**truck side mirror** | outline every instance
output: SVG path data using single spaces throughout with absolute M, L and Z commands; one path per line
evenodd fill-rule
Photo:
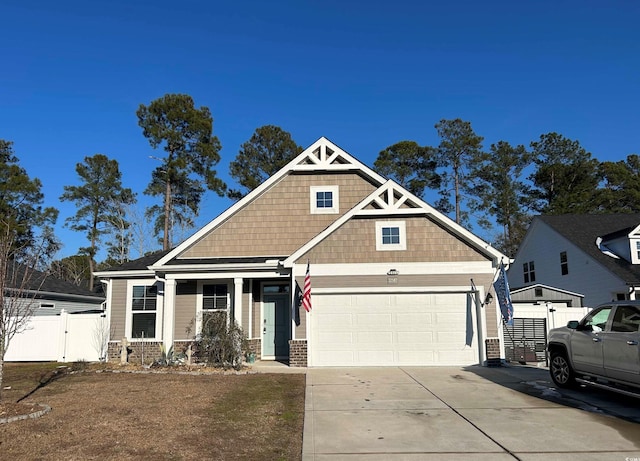
M 577 328 L 578 330 L 579 322 L 579 321 L 574 320 L 567 322 L 567 328 L 576 330 Z

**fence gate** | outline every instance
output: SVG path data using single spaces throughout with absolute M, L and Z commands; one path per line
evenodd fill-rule
M 504 332 L 505 354 L 505 360 L 510 361 L 523 363 L 528 362 L 547 362 L 546 350 L 547 340 L 547 327 L 545 318 L 513 318 L 513 325 L 507 325 Z

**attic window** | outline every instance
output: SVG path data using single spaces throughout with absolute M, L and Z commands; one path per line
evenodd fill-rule
M 406 226 L 404 221 L 380 221 L 376 223 L 376 247 L 377 251 L 399 251 L 406 250 L 407 246 L 406 241 Z
M 542 288 L 538 287 L 537 287 L 534 289 L 535 297 L 541 297 L 543 296 L 543 292 Z
M 339 213 L 339 186 L 312 186 L 310 189 L 310 212 L 313 214 L 335 214 Z

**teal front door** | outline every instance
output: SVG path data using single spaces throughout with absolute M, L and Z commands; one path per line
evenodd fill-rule
M 288 358 L 289 354 L 290 324 L 290 303 L 288 294 L 265 294 L 263 302 L 263 316 L 262 353 L 263 358 Z

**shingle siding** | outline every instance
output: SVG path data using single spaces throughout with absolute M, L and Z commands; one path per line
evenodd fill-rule
M 487 257 L 472 248 L 455 236 L 425 217 L 392 217 L 388 218 L 367 218 L 353 219 L 347 222 L 306 254 L 297 260 L 299 264 L 308 260 L 316 264 L 355 263 L 431 262 L 449 262 L 486 261 Z M 375 225 L 376 221 L 406 221 L 406 227 L 407 249 L 400 251 L 376 251 L 376 232 Z
M 183 253 L 179 258 L 195 258 L 220 257 L 289 255 L 376 189 L 372 184 L 355 173 L 343 173 L 341 174 L 289 174 L 269 190 L 232 216 L 231 218 Z M 339 185 L 340 214 L 310 214 L 310 186 Z

